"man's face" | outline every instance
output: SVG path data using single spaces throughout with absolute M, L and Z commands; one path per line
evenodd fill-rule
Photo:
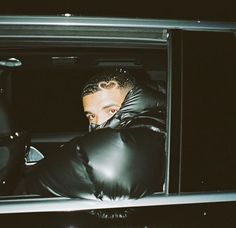
M 84 96 L 82 100 L 85 114 L 88 119 L 90 124 L 95 124 L 99 125 L 103 123 L 112 117 L 120 108 L 124 100 L 127 93 L 128 92 L 120 89 L 120 88 L 114 87 L 116 88 L 103 89 L 92 94 Z

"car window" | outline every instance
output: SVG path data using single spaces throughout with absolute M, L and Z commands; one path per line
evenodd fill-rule
M 234 143 L 236 122 L 234 117 L 236 112 L 235 105 L 235 99 L 236 95 L 234 86 L 236 71 L 236 54 L 236 45 L 234 33 L 185 32 L 183 35 L 184 46 L 183 47 L 183 101 L 182 132 L 183 136 L 182 141 L 182 191 L 214 191 L 231 190 L 236 189 L 236 181 L 233 174 L 236 170 L 235 165 L 236 157 L 234 152 L 236 148 Z
M 43 50 L 33 49 L 21 51 L 16 50 L 12 56 L 22 64 L 21 66 L 4 69 L 2 77 L 5 82 L 4 89 L 11 104 L 16 127 L 20 131 L 26 132 L 29 136 L 30 150 L 26 159 L 26 165 L 31 168 L 35 165 L 42 159 L 54 156 L 56 160 L 57 154 L 61 147 L 72 139 L 88 132 L 88 121 L 84 113 L 81 95 L 82 89 L 86 81 L 97 72 L 104 70 L 114 69 L 127 71 L 134 75 L 138 84 L 154 88 L 157 93 L 166 98 L 167 94 L 167 48 L 162 46 L 154 50 L 150 49 L 104 48 L 79 48 L 75 49 L 69 48 L 65 49 L 61 48 L 57 50 L 48 48 Z M 1 60 L 10 59 L 6 57 L 9 53 L 5 52 L 5 57 L 2 53 Z M 166 190 L 164 185 L 161 191 Z

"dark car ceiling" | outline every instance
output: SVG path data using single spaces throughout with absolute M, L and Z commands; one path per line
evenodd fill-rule
M 101 16 L 124 17 L 147 18 L 169 19 L 188 20 L 197 20 L 220 21 L 236 21 L 236 17 L 234 4 L 234 0 L 217 1 L 209 0 L 198 0 L 194 1 L 180 0 L 176 1 L 150 0 L 141 1 L 127 0 L 111 1 L 113 0 L 82 0 L 42 0 L 38 1 L 22 0 L 14 0 L 8 1 L 1 2 L 0 14 L 5 15 L 61 15 L 68 13 L 78 16 Z
M 25 50 L 2 52 L 0 56 L 0 60 L 6 60 L 13 57 L 21 61 L 22 63 L 22 68 L 49 68 L 72 69 L 99 68 L 119 66 L 134 69 L 142 69 L 157 70 L 161 71 L 166 69 L 167 65 L 167 50 L 165 49 L 154 50 L 146 49 L 148 50 L 122 49 L 57 49 L 58 50 L 50 49 L 39 50 L 37 49 Z

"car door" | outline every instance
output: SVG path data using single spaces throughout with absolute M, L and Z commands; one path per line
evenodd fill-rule
M 91 227 L 95 225 L 113 227 L 152 227 L 161 226 L 192 227 L 213 225 L 216 217 L 219 224 L 235 224 L 233 213 L 236 199 L 234 174 L 235 170 L 234 139 L 234 89 L 233 85 L 235 72 L 235 23 L 216 23 L 193 21 L 182 21 L 138 19 L 100 18 L 68 17 L 0 17 L 0 39 L 1 59 L 3 63 L 14 57 L 23 63 L 23 67 L 4 67 L 4 71 L 12 76 L 6 77 L 2 85 L 7 92 L 6 96 L 14 107 L 14 112 L 21 128 L 30 133 L 31 139 L 31 146 L 46 156 L 50 153 L 56 153 L 58 147 L 75 136 L 83 135 L 87 128 L 80 104 L 78 92 L 89 73 L 101 68 L 116 67 L 128 69 L 136 74 L 140 81 L 151 80 L 159 84 L 167 99 L 166 120 L 166 159 L 165 182 L 162 192 L 136 200 L 107 201 L 61 198 L 42 198 L 38 196 L 1 196 L 0 209 L 1 217 L 5 224 L 12 225 L 17 221 L 22 221 L 26 226 L 37 222 L 39 227 L 48 225 L 66 227 L 70 225 L 77 226 Z

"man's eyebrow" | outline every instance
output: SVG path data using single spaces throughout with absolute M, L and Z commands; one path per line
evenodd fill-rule
M 102 109 L 106 109 L 114 106 L 120 108 L 120 106 L 116 104 L 110 104 L 103 106 Z
M 120 108 L 120 106 L 116 104 L 109 104 L 104 106 L 100 109 L 106 109 L 111 107 L 115 107 L 113 106 Z M 89 111 L 84 111 L 85 116 L 87 114 L 93 114 L 93 112 Z
M 90 111 L 84 111 L 85 116 L 87 114 L 92 114 L 92 112 Z

